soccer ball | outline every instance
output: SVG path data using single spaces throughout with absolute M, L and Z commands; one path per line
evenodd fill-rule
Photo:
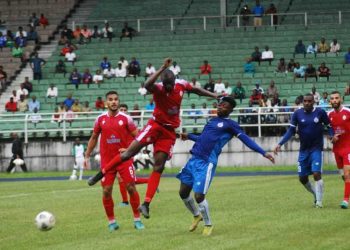
M 77 180 L 77 176 L 75 175 L 71 175 L 69 178 L 69 180 L 73 180 L 71 181 Z
M 42 211 L 37 215 L 35 219 L 35 223 L 38 229 L 42 231 L 46 231 L 50 230 L 54 227 L 55 223 L 55 218 L 53 214 L 49 212 L 45 211 Z
M 13 161 L 13 162 L 16 166 L 20 166 L 24 164 L 24 161 L 21 159 L 18 158 Z
M 94 158 L 95 161 L 99 163 L 101 161 L 101 157 L 100 154 L 96 154 Z

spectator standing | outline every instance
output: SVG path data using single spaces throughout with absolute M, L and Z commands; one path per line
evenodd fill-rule
M 122 38 L 127 37 L 131 40 L 129 41 L 131 41 L 133 37 L 136 33 L 136 30 L 131 27 L 129 27 L 127 21 L 126 23 L 125 21 L 124 26 L 121 33 L 120 40 L 121 42 L 122 40 Z
M 274 54 L 273 53 L 269 48 L 268 46 L 265 46 L 265 51 L 263 51 L 261 57 L 261 61 L 268 61 L 269 63 L 269 65 L 271 65 L 271 61 L 272 62 L 274 58 Z
M 71 84 L 75 85 L 75 88 L 78 89 L 81 82 L 81 78 L 82 78 L 80 73 L 78 72 L 77 68 L 74 68 L 72 73 L 71 74 L 69 79 L 71 83 Z
M 254 14 L 254 29 L 256 30 L 257 27 L 262 26 L 262 18 L 265 12 L 263 6 L 261 5 L 259 0 L 256 0 L 256 4 L 255 6 L 252 10 L 252 14 Z
M 174 61 L 172 65 L 173 66 L 170 66 L 169 70 L 171 70 L 174 74 L 176 78 L 179 78 L 179 74 L 181 73 L 181 69 L 179 65 L 178 65 L 176 61 Z
M 271 3 L 269 7 L 266 11 L 266 14 L 271 15 L 272 15 L 272 23 L 274 27 L 275 25 L 275 29 L 278 27 L 276 27 L 278 24 L 278 15 L 276 15 L 277 13 L 277 9 L 273 3 Z
M 154 65 L 153 67 L 151 63 L 148 63 L 146 68 L 145 69 L 145 80 L 149 77 L 156 72 Z
M 40 109 L 40 103 L 37 99 L 35 95 L 34 94 L 31 98 L 31 99 L 28 103 L 28 109 L 30 112 L 34 112 L 34 109 L 37 109 L 38 112 Z
M 251 11 L 246 3 L 240 11 L 240 15 L 242 16 L 242 25 L 244 28 L 244 30 L 246 30 L 246 26 L 250 25 L 249 24 L 249 22 Z
M 18 111 L 17 107 L 17 103 L 12 96 L 11 98 L 10 96 L 10 100 L 5 104 L 5 110 L 8 112 L 16 112 Z
M 16 167 L 15 163 L 13 162 L 17 159 L 20 159 L 24 161 L 23 147 L 23 143 L 22 142 L 19 138 L 17 134 L 18 133 L 12 133 L 13 142 L 12 143 L 12 150 L 11 148 L 12 153 L 12 157 L 9 165 L 6 171 L 9 173 L 11 172 L 14 167 Z M 28 171 L 25 162 L 23 162 L 20 166 L 23 172 L 27 172 Z
M 328 82 L 329 80 L 329 76 L 331 75 L 330 70 L 326 65 L 324 61 L 323 64 L 322 62 L 318 69 L 317 75 L 319 76 L 317 77 L 326 77 Z
M 303 40 L 298 40 L 298 43 L 296 44 L 293 56 L 294 58 L 296 54 L 303 54 L 305 59 L 306 54 L 306 50 L 305 46 L 302 41 Z
M 35 53 L 35 57 L 30 60 L 30 65 L 33 71 L 33 76 L 34 80 L 39 80 L 39 82 L 42 78 L 42 66 L 46 64 L 46 61 L 44 59 L 40 58 L 39 59 L 38 53 Z

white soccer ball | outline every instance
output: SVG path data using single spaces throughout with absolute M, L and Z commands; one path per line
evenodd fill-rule
M 95 161 L 99 163 L 101 161 L 101 157 L 100 154 L 96 154 L 94 158 Z
M 42 211 L 37 215 L 35 219 L 35 223 L 38 229 L 42 231 L 46 231 L 51 230 L 54 226 L 56 221 L 54 215 L 51 213 L 46 211 Z
M 20 166 L 24 164 L 24 161 L 21 159 L 18 158 L 13 161 L 13 162 L 16 166 Z
M 69 180 L 73 180 L 71 181 L 76 180 L 77 180 L 77 176 L 75 175 L 71 175 L 69 178 Z

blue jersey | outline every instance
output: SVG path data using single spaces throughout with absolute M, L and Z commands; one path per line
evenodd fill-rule
M 211 162 L 216 165 L 220 154 L 223 148 L 227 143 L 234 136 L 238 137 L 243 143 L 253 150 L 262 154 L 263 156 L 266 152 L 252 140 L 247 136 L 238 124 L 238 123 L 228 118 L 216 117 L 208 122 L 205 126 L 201 135 L 197 136 L 189 133 L 189 139 L 195 141 L 194 145 L 190 152 L 194 156 L 201 159 Z
M 327 126 L 329 134 L 333 137 L 333 131 L 331 128 L 329 119 L 326 112 L 320 108 L 314 108 L 311 112 L 307 112 L 306 113 L 304 109 L 300 109 L 294 112 L 292 116 L 290 127 L 282 139 L 279 144 L 282 145 L 287 142 L 296 131 L 296 128 L 298 128 L 298 132 L 300 139 L 300 151 L 323 150 L 323 139 L 324 127 Z

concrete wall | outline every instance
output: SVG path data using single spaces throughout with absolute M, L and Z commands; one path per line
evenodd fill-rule
M 59 170 L 71 170 L 73 165 L 73 158 L 71 155 L 71 149 L 74 142 L 59 142 L 50 141 L 46 142 L 29 142 L 24 148 L 24 152 L 25 160 L 30 171 Z M 239 140 L 235 138 L 228 143 L 224 148 L 219 161 L 219 166 L 267 166 L 272 165 L 269 161 L 243 145 Z M 282 148 L 283 152 L 278 155 L 276 159 L 276 165 L 296 165 L 299 142 L 296 140 L 291 140 Z M 178 140 L 174 149 L 174 155 L 171 161 L 167 163 L 167 166 L 175 166 L 179 167 L 183 166 L 190 157 L 189 151 L 194 142 L 189 141 L 183 142 Z M 0 171 L 5 171 L 8 165 L 11 155 L 11 143 L 0 143 Z M 253 139 L 267 150 L 272 150 L 280 138 L 274 137 L 262 137 Z M 325 145 L 324 164 L 334 164 L 334 158 L 331 151 L 331 144 L 325 140 Z

